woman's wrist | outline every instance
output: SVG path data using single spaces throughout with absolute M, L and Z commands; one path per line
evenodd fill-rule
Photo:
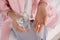
M 40 2 L 39 1 L 38 6 L 43 7 L 45 8 L 47 5 L 47 3 L 43 1 L 44 2 Z

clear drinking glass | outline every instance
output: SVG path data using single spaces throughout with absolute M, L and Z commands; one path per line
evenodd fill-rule
M 46 40 L 46 26 L 44 26 L 41 31 L 41 32 L 36 33 L 36 34 L 38 38 L 38 40 Z M 38 26 L 39 26 L 39 25 L 38 24 Z
M 22 28 L 27 30 L 30 29 L 30 23 L 29 19 L 25 19 L 25 17 L 23 18 L 19 18 L 21 19 L 17 20 L 17 22 Z

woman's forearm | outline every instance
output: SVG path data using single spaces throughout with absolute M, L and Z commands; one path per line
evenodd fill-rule
M 36 14 L 34 26 L 36 30 L 36 31 L 40 32 L 44 25 L 45 25 L 46 15 L 47 17 L 46 8 L 47 5 L 43 2 L 43 3 L 38 4 L 37 13 Z M 40 27 L 37 26 L 40 25 Z

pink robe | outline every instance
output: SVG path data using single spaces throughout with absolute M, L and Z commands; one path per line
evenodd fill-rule
M 9 26 L 10 26 L 11 22 L 11 19 L 7 16 L 7 12 L 11 9 L 7 6 L 8 3 L 9 2 L 10 7 L 11 5 L 12 10 L 13 10 L 20 15 L 23 15 L 24 8 L 25 2 L 25 0 L 8 0 L 8 1 L 7 3 L 7 0 L 0 0 L 0 9 L 2 16 L 2 21 L 3 19 L 2 25 L 3 23 L 2 27 L 2 31 L 1 40 L 9 40 L 9 34 L 11 30 Z M 47 5 L 46 9 L 48 14 L 46 24 L 47 27 L 54 28 L 57 22 L 57 19 L 58 17 L 56 13 L 56 10 L 49 5 Z M 35 19 L 35 16 L 38 2 L 40 1 L 38 0 L 39 1 L 35 0 L 32 0 L 33 4 L 32 5 L 32 15 L 33 17 L 31 18 Z M 49 0 L 44 0 L 43 1 L 48 3 L 46 4 L 49 4 Z M 41 0 L 41 1 L 42 1 L 43 0 Z

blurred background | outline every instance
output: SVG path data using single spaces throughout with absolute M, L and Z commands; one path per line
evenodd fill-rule
M 51 30 L 48 31 L 46 40 L 60 40 L 60 0 L 51 0 L 51 2 L 50 2 L 53 7 L 57 10 L 58 18 L 58 22 L 55 28 Z M 13 32 L 11 32 L 10 37 L 9 39 L 12 40 L 16 40 L 16 38 L 14 36 Z M 0 13 L 0 15 L 0 40 L 1 38 L 1 29 L 2 17 Z
M 49 30 L 47 36 L 47 40 L 60 40 L 60 0 L 51 0 L 51 2 L 50 2 L 53 7 L 57 10 L 58 18 L 58 22 L 55 28 L 51 30 Z

